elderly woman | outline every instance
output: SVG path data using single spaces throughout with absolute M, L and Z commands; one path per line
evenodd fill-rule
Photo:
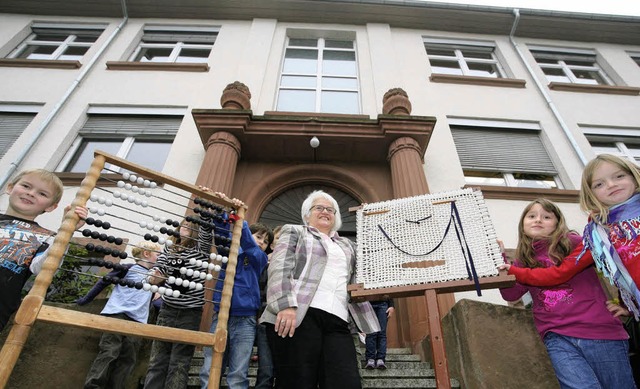
M 351 318 L 362 332 L 369 333 L 380 331 L 378 321 L 369 303 L 350 303 L 347 288 L 349 282 L 354 281 L 356 245 L 348 239 L 340 237 L 336 231 L 342 226 L 338 204 L 333 197 L 322 191 L 313 191 L 302 204 L 301 214 L 305 226 L 285 225 L 275 248 L 268 271 L 267 307 L 260 320 L 267 324 L 267 332 L 272 349 L 277 387 L 283 389 L 361 388 L 355 348 L 349 326 Z

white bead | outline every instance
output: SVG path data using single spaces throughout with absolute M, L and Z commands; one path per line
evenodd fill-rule
M 195 287 L 196 291 L 199 291 L 203 289 L 203 285 L 200 283 L 196 283 Z
M 185 267 L 181 267 L 179 271 L 180 271 L 180 273 L 184 275 L 185 274 L 187 273 L 187 268 Z
M 153 189 L 157 187 L 157 183 L 156 183 L 152 181 L 151 183 L 150 181 L 150 188 Z
M 140 185 L 141 184 L 143 184 L 145 180 L 143 179 L 145 178 L 139 177 L 138 177 L 136 181 L 136 183 Z
M 223 260 L 223 256 L 219 254 L 217 254 L 216 257 L 217 261 L 219 262 Z
M 202 260 L 196 260 L 195 264 L 197 267 L 201 267 L 202 265 Z
M 142 204 L 142 200 L 138 198 L 137 197 L 134 201 L 135 204 L 138 205 L 138 206 Z
M 207 277 L 208 274 L 205 272 L 201 272 L 199 276 L 200 279 L 203 280 Z
M 135 200 L 134 196 L 130 195 L 129 197 L 128 195 L 127 201 L 131 203 L 133 203 Z
M 153 215 L 153 220 L 157 222 L 158 220 L 159 222 L 159 216 L 157 215 Z
M 176 278 L 175 283 L 175 285 L 180 286 L 183 284 L 184 280 L 181 278 Z
M 117 191 L 115 191 L 112 193 L 113 197 L 118 198 L 120 198 L 121 194 L 121 192 Z
M 173 245 L 173 241 L 168 239 L 165 243 L 166 247 L 171 247 Z
M 152 223 L 148 223 L 146 228 L 151 231 L 152 230 L 153 230 L 154 225 Z
M 146 179 L 143 181 L 143 185 L 146 187 L 148 187 L 150 184 L 150 180 Z
M 126 183 L 124 188 L 127 190 L 131 190 L 132 186 L 130 183 Z
M 160 230 L 160 226 L 156 225 L 154 225 L 153 228 L 154 232 L 159 232 Z
M 105 211 L 104 209 L 98 209 L 98 212 L 97 212 L 99 216 L 104 216 L 106 212 Z
M 196 261 L 195 258 L 190 258 L 189 260 L 189 264 L 191 265 L 195 265 Z
M 208 270 L 208 267 L 209 263 L 205 261 L 202 261 L 201 266 L 202 268 L 206 270 L 207 268 Z
M 138 193 L 139 189 L 137 186 L 132 186 L 131 191 L 134 193 Z
M 167 218 L 162 216 L 160 216 L 159 221 L 163 224 L 166 222 Z
M 160 245 L 165 244 L 165 240 L 166 242 L 165 238 L 161 237 L 159 237 L 158 242 Z
M 189 284 L 189 289 L 194 289 L 196 287 L 196 283 L 193 281 L 192 280 Z
M 148 291 L 151 289 L 151 284 L 147 283 L 143 283 L 143 290 Z
M 98 212 L 98 208 L 96 207 L 90 207 L 89 210 L 91 213 L 96 213 Z
M 221 268 L 221 266 L 219 265 L 215 265 L 214 270 L 216 272 L 220 272 Z
M 209 263 L 208 266 L 208 270 L 210 270 L 210 271 L 214 269 L 215 268 L 215 264 L 213 263 Z
M 156 285 L 152 285 L 150 289 L 150 290 L 152 293 L 156 293 L 158 290 L 158 286 Z
M 172 296 L 173 294 L 173 290 L 169 289 L 166 289 L 164 294 L 167 296 Z
M 147 224 L 147 222 L 145 221 L 141 221 L 140 220 L 139 225 L 142 228 L 146 228 Z
M 98 203 L 100 204 L 104 204 L 106 200 L 106 198 L 102 196 L 101 195 L 98 199 Z
M 193 273 L 193 277 L 195 278 L 199 278 L 200 276 L 200 271 L 196 270 Z
M 172 276 L 170 276 L 167 281 L 170 284 L 174 284 L 176 281 L 176 277 Z
M 216 260 L 216 258 L 217 254 L 215 253 L 210 253 L 209 257 L 212 261 Z
M 227 263 L 229 259 L 227 259 L 229 258 L 225 256 L 223 257 L 222 258 L 222 263 Z
M 145 190 L 145 193 L 144 193 L 146 197 L 150 197 L 152 196 L 152 192 L 149 190 Z
M 106 199 L 105 204 L 107 207 L 111 207 L 113 205 L 113 201 L 110 199 Z
M 129 181 L 134 182 L 137 180 L 137 176 L 133 174 L 131 174 L 130 178 L 129 176 Z
M 162 295 L 165 293 L 166 289 L 166 287 L 162 286 L 158 288 L 158 293 Z
M 117 187 L 120 188 L 124 188 L 125 186 L 125 182 L 121 180 L 120 179 L 117 183 Z
M 211 274 L 206 274 L 206 280 L 209 281 L 213 279 L 213 275 Z
M 179 290 L 173 290 L 173 292 L 172 296 L 175 298 L 179 297 L 181 293 Z
M 187 273 L 185 274 L 189 277 L 192 277 L 194 272 L 193 269 L 187 269 Z
M 129 178 L 130 174 L 129 172 L 124 172 L 122 175 L 125 180 Z
M 145 208 L 148 206 L 148 202 L 146 200 L 142 200 L 141 203 L 142 207 L 146 207 Z
M 97 201 L 98 196 L 94 194 L 91 194 L 90 196 L 90 200 L 93 201 Z

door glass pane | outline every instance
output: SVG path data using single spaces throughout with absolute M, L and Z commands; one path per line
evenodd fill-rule
M 317 74 L 317 57 L 318 55 L 316 50 L 291 49 L 287 49 L 283 69 L 283 73 L 308 74 Z
M 329 113 L 359 114 L 359 108 L 358 93 L 354 92 L 325 92 L 327 91 L 323 92 L 322 91 L 321 106 L 320 112 Z
M 126 158 L 129 161 L 143 166 L 150 169 L 158 171 L 162 171 L 172 145 L 173 140 L 144 140 L 136 139 Z
M 315 91 L 289 90 L 280 90 L 277 108 L 278 111 L 310 112 L 315 112 Z
M 335 51 L 330 51 L 328 50 L 324 52 L 323 63 L 323 74 L 328 75 L 341 75 L 356 76 L 355 52 Z
M 101 140 L 97 139 L 85 139 L 82 143 L 72 160 L 65 170 L 67 172 L 85 173 L 88 170 L 94 158 L 94 150 L 100 150 L 115 155 L 118 153 L 124 139 Z

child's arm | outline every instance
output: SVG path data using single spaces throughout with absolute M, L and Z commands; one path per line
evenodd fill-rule
M 96 296 L 97 296 L 110 284 L 105 281 L 103 277 L 99 280 L 89 292 L 83 297 L 76 300 L 76 304 L 81 305 L 79 306 L 85 305 L 90 302 L 94 300 Z M 126 274 L 128 270 L 120 270 L 114 269 L 104 277 L 116 277 L 122 278 Z
M 537 286 L 553 286 L 561 284 L 568 281 L 575 275 L 590 266 L 594 263 L 590 251 L 587 250 L 576 265 L 577 256 L 582 252 L 584 246 L 580 243 L 574 251 L 565 258 L 559 266 L 553 266 L 545 268 L 521 268 L 513 266 L 507 267 L 508 274 L 515 275 L 517 281 L 523 284 Z

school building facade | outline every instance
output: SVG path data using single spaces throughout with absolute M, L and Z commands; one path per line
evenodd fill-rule
M 327 189 L 339 202 L 345 224 L 342 233 L 355 238 L 355 213 L 348 210 L 360 204 L 474 186 L 482 189 L 498 234 L 507 247 L 515 248 L 519 215 L 529 201 L 544 196 L 559 203 L 573 229 L 581 231 L 586 220 L 577 203 L 582 167 L 598 153 L 609 152 L 640 160 L 640 18 L 477 6 L 460 6 L 417 1 L 313 1 L 309 0 L 201 1 L 63 1 L 5 0 L 0 11 L 0 167 L 3 188 L 17 171 L 41 166 L 59 172 L 66 185 L 62 205 L 71 201 L 97 148 L 187 182 L 201 184 L 243 200 L 249 205 L 248 222 L 262 221 L 272 226 L 300 222 L 300 203 L 313 188 Z M 415 297 L 397 301 L 397 314 L 389 329 L 390 345 L 416 345 L 429 331 L 424 298 Z M 481 298 L 470 292 L 439 296 L 442 314 L 463 297 L 504 304 L 496 290 L 485 290 Z M 62 208 L 38 220 L 45 226 L 58 227 Z

